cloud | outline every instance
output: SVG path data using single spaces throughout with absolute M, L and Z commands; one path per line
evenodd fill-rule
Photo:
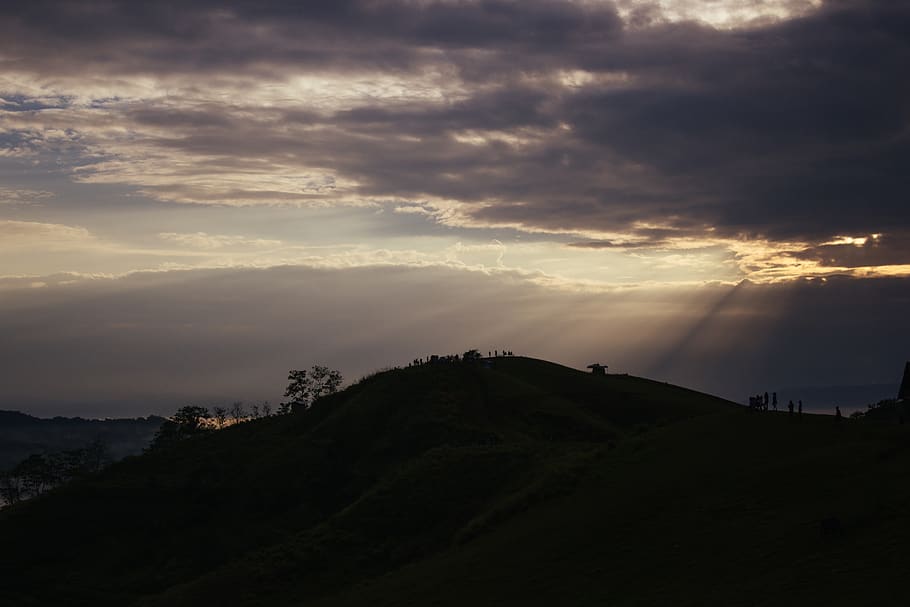
M 907 334 L 908 220 L 910 7 L 882 0 L 581 2 L 478 0 L 156 2 L 35 0 L 0 4 L 0 260 L 8 276 L 0 277 L 0 405 L 53 409 L 97 403 L 97 414 L 164 412 L 196 399 L 279 398 L 286 369 L 323 361 L 353 376 L 434 352 L 504 347 L 581 367 L 593 361 L 738 398 L 773 386 L 892 381 L 891 369 L 909 356 L 897 335 Z
M 906 283 L 895 279 L 858 280 L 833 278 L 777 285 L 628 287 L 587 293 L 546 288 L 515 275 L 470 272 L 450 267 L 385 267 L 322 269 L 289 266 L 264 270 L 240 269 L 139 273 L 120 278 L 61 276 L 20 282 L 0 299 L 0 380 L 4 386 L 0 406 L 52 414 L 127 415 L 168 412 L 189 401 L 208 403 L 238 398 L 279 400 L 287 370 L 319 362 L 341 369 L 348 379 L 428 354 L 505 348 L 582 368 L 594 360 L 614 369 L 671 381 L 740 399 L 759 390 L 783 386 L 893 382 L 907 354 L 904 344 L 893 337 L 908 332 Z
M 208 234 L 204 232 L 188 233 L 171 233 L 159 233 L 159 238 L 193 248 L 204 249 L 218 249 L 226 247 L 257 248 L 264 248 L 277 247 L 282 244 L 281 240 L 253 238 L 240 235 L 226 235 Z
M 0 188 L 0 205 L 17 205 L 38 204 L 49 199 L 54 197 L 54 193 L 43 190 L 20 189 L 4 188 Z
M 866 267 L 904 265 L 910 264 L 910 234 L 904 232 L 895 234 L 873 234 L 851 237 L 841 237 L 833 241 L 807 248 L 793 254 L 798 258 L 816 261 L 822 265 L 838 267 Z
M 220 206 L 380 206 L 391 200 L 396 208 L 423 208 L 438 222 L 454 227 L 501 228 L 646 249 L 681 248 L 683 242 L 725 247 L 742 260 L 761 247 L 773 263 L 773 279 L 797 276 L 819 264 L 832 268 L 902 266 L 896 247 L 909 227 L 904 207 L 910 152 L 906 130 L 906 66 L 910 60 L 910 8 L 884 1 L 773 2 L 756 12 L 754 3 L 656 3 L 646 12 L 607 2 L 319 2 L 301 6 L 283 2 L 217 4 L 204 1 L 136 6 L 125 2 L 60 3 L 47 0 L 0 11 L 0 52 L 5 70 L 0 85 L 0 150 L 8 156 L 33 159 L 36 171 L 63 170 L 83 185 L 124 185 L 159 201 Z M 804 255 L 843 233 L 883 233 L 878 257 L 898 262 L 830 265 L 830 249 Z
M 652 26 L 657 23 L 679 21 L 700 21 L 722 28 L 730 28 L 771 23 L 780 20 L 806 15 L 819 8 L 823 0 L 763 0 L 759 2 L 752 0 L 731 0 L 713 1 L 709 3 L 696 0 L 665 0 L 652 2 L 637 0 L 617 0 L 616 4 L 627 23 L 636 27 Z
M 84 228 L 57 224 L 25 221 L 5 220 L 0 220 L 0 251 L 12 249 L 32 248 L 49 249 L 64 249 L 84 246 L 88 243 L 96 242 L 94 237 Z
M 48 0 L 26 5 L 9 5 L 2 23 L 7 55 L 12 63 L 39 66 L 46 72 L 63 63 L 56 53 L 62 49 L 95 69 L 122 74 L 140 62 L 149 70 L 160 71 L 265 67 L 283 64 L 334 69 L 349 66 L 409 68 L 415 61 L 411 47 L 436 47 L 454 50 L 503 46 L 516 50 L 548 49 L 574 42 L 579 42 L 619 31 L 622 23 L 611 4 L 560 4 L 536 0 L 517 2 L 498 0 L 455 2 L 374 2 L 356 1 L 308 2 L 306 7 L 284 1 L 215 3 L 202 0 L 191 2 L 163 2 L 139 7 L 129 2 L 84 2 L 77 7 L 62 0 Z M 33 43 L 34 39 L 55 39 L 55 49 L 43 49 Z M 98 48 L 118 48 L 126 58 L 96 52 Z M 338 34 L 361 44 L 337 44 Z

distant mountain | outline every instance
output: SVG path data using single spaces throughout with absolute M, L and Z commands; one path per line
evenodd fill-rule
M 49 419 L 38 418 L 16 411 L 0 411 L 0 470 L 5 470 L 32 454 L 44 452 L 56 452 L 80 448 L 98 439 L 106 444 L 112 457 L 118 459 L 139 453 L 146 447 L 165 418 L 153 416 L 145 418 L 96 420 L 92 419 L 57 417 Z
M 240 424 L 115 464 L 101 473 L 0 511 L 0 545 L 16 547 L 0 552 L 4 599 L 14 605 L 173 606 L 198 605 L 378 605 L 800 605 L 904 604 L 910 534 L 909 427 L 895 424 L 757 412 L 683 388 L 629 376 L 597 376 L 538 360 L 517 357 L 413 367 L 376 374 L 302 412 Z

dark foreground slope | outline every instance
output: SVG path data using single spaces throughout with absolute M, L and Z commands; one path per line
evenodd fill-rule
M 904 603 L 903 573 L 908 561 L 900 549 L 910 533 L 907 436 L 902 427 L 842 422 L 808 416 L 800 423 L 782 414 L 752 414 L 718 399 L 671 386 L 625 376 L 595 377 L 542 361 L 499 358 L 491 370 L 478 365 L 428 366 L 379 374 L 301 414 L 248 423 L 182 444 L 169 451 L 128 459 L 102 475 L 0 514 L 0 560 L 5 596 L 18 605 L 223 605 L 708 604 Z

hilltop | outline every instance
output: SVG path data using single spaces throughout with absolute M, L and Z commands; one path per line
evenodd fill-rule
M 467 363 L 428 365 L 379 373 L 320 401 L 308 411 L 244 423 L 116 464 L 101 474 L 0 512 L 0 543 L 17 548 L 0 555 L 5 595 L 17 605 L 413 605 L 517 604 L 629 605 L 674 603 L 742 605 L 900 603 L 902 589 L 887 580 L 900 580 L 908 561 L 901 548 L 910 535 L 907 432 L 902 426 L 752 412 L 723 400 L 675 386 L 628 376 L 599 377 L 543 361 L 518 357 L 493 359 L 491 367 Z

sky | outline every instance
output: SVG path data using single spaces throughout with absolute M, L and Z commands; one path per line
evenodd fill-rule
M 910 78 L 910 5 L 888 1 L 820 0 L 390 0 L 168 2 L 32 0 L 0 4 L 0 408 L 46 415 L 128 416 L 170 412 L 186 403 L 280 400 L 288 370 L 320 363 L 340 369 L 348 380 L 431 353 L 505 349 L 582 368 L 591 362 L 743 401 L 757 391 L 812 394 L 810 387 L 867 386 L 864 396 L 895 390 L 910 349 Z

